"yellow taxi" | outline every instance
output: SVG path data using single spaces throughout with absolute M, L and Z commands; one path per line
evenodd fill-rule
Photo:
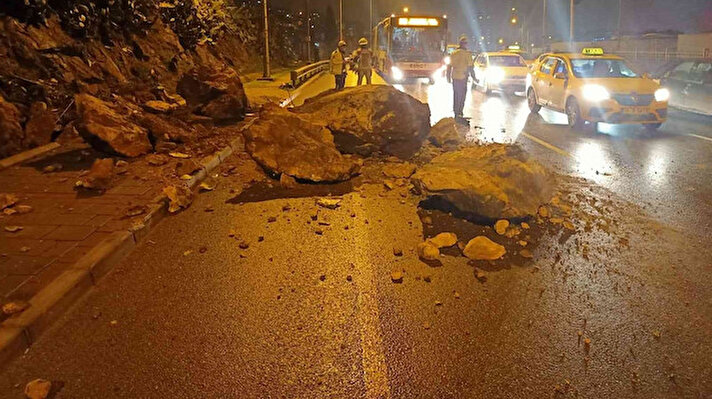
M 478 55 L 474 61 L 475 83 L 474 87 L 479 88 L 484 92 L 488 94 L 494 90 L 499 90 L 509 94 L 516 92 L 524 92 L 526 84 L 526 79 L 528 70 L 524 59 L 518 54 L 510 52 L 486 52 Z
M 594 124 L 601 122 L 617 124 L 642 124 L 651 129 L 657 129 L 665 122 L 667 114 L 669 91 L 644 74 L 640 74 L 630 67 L 622 57 L 604 54 L 603 49 L 587 48 L 580 53 L 547 53 L 534 63 L 527 76 L 526 90 L 528 104 L 531 112 L 536 113 L 543 107 L 567 113 L 569 127 L 580 128 L 587 122 Z

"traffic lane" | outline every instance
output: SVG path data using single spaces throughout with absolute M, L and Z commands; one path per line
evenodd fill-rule
M 362 377 L 360 336 L 355 315 L 358 298 L 359 271 L 350 266 L 364 263 L 350 242 L 330 238 L 330 230 L 316 236 L 317 223 L 311 220 L 315 200 L 279 200 L 241 205 L 225 205 L 226 200 L 235 196 L 227 188 L 201 195 L 189 210 L 163 221 L 148 238 L 77 306 L 58 322 L 23 357 L 9 365 L 0 378 L 0 391 L 20 396 L 25 383 L 38 377 L 65 382 L 61 397 L 101 398 L 110 397 L 140 398 L 159 397 L 188 398 L 263 397 L 362 397 L 365 389 Z M 323 230 L 340 229 L 352 220 L 348 214 L 334 213 L 330 223 L 339 227 L 321 226 Z M 246 249 L 239 248 L 243 241 L 250 246 Z M 289 202 L 291 211 L 281 210 Z
M 497 92 L 487 95 L 471 89 L 466 101 L 465 115 L 470 117 L 469 140 L 491 142 L 518 142 L 543 163 L 558 171 L 592 180 L 634 202 L 648 204 L 650 212 L 665 221 L 684 228 L 694 226 L 704 232 L 712 215 L 706 199 L 712 194 L 712 165 L 710 161 L 712 142 L 705 139 L 712 136 L 712 118 L 671 109 L 669 120 L 658 131 L 649 132 L 639 126 L 615 126 L 601 123 L 597 132 L 587 129 L 575 131 L 568 128 L 565 114 L 544 109 L 538 114 L 531 114 L 523 96 L 508 96 Z M 434 85 L 418 82 L 394 86 L 431 105 L 431 122 L 435 123 L 442 118 L 452 116 L 452 87 L 440 78 Z M 699 219 L 706 221 L 699 226 Z

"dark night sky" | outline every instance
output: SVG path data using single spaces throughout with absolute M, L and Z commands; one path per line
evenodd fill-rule
M 635 32 L 671 29 L 687 32 L 708 31 L 712 30 L 712 0 L 622 0 L 624 9 L 623 18 L 623 32 Z M 452 33 L 474 33 L 472 22 L 475 14 L 481 10 L 485 10 L 501 19 L 503 24 L 497 24 L 504 27 L 509 16 L 508 11 L 513 5 L 523 10 L 531 9 L 530 23 L 540 31 L 542 14 L 542 0 L 374 0 L 379 15 L 386 15 L 399 10 L 404 6 L 409 6 L 412 13 L 448 14 Z M 577 8 L 576 27 L 577 34 L 596 31 L 615 31 L 617 24 L 618 0 L 583 0 Z M 559 36 L 568 35 L 568 0 L 549 0 L 549 32 L 559 32 Z M 368 23 L 368 0 L 344 0 L 344 18 L 346 23 Z M 272 0 L 274 6 L 296 9 L 304 9 L 305 0 Z M 310 0 L 313 9 L 326 9 L 327 4 L 331 4 L 338 16 L 338 0 Z

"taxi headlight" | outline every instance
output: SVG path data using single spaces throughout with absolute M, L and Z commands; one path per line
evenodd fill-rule
M 610 98 L 610 94 L 603 86 L 594 84 L 589 84 L 584 86 L 582 91 L 583 95 L 586 100 L 594 102 L 598 102 L 606 100 Z
M 503 69 L 495 67 L 487 69 L 487 79 L 488 83 L 498 84 L 499 83 L 505 78 L 505 73 Z
M 654 94 L 655 100 L 659 102 L 661 102 L 668 101 L 670 97 L 670 92 L 668 89 L 664 88 L 659 88 Z
M 446 56 L 443 61 L 444 61 L 445 66 L 446 65 L 450 65 L 451 61 L 451 57 L 450 56 Z
M 395 66 L 392 66 L 391 69 L 391 74 L 394 80 L 399 81 L 403 79 L 404 77 L 404 72 Z

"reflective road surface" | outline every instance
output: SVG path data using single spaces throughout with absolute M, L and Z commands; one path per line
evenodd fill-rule
M 511 97 L 497 92 L 487 95 L 472 89 L 466 100 L 465 117 L 471 117 L 471 135 L 473 139 L 497 142 L 515 142 L 521 144 L 540 161 L 560 172 L 586 178 L 642 206 L 652 215 L 679 228 L 697 230 L 702 234 L 708 234 L 712 212 L 712 118 L 671 109 L 668 121 L 657 132 L 649 132 L 637 125 L 623 126 L 600 124 L 597 133 L 588 125 L 583 131 L 573 131 L 567 126 L 565 114 L 543 109 L 537 114 L 530 114 L 523 93 Z M 431 120 L 433 124 L 442 118 L 452 116 L 452 87 L 442 78 L 432 85 L 422 82 L 414 82 L 394 86 L 429 104 L 431 108 Z

